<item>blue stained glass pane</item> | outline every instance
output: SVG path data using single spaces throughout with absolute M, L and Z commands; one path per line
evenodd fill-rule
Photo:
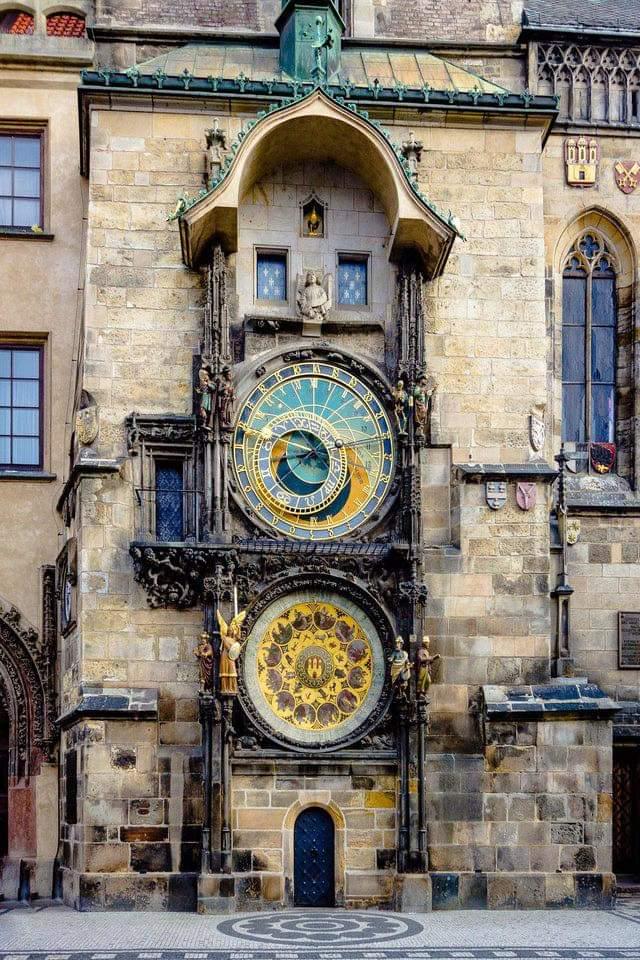
M 607 277 L 601 278 L 596 277 L 593 281 L 592 288 L 592 321 L 594 326 L 607 326 L 614 327 L 616 322 L 616 308 L 615 279 Z
M 345 305 L 367 305 L 367 262 L 363 260 L 351 260 L 343 259 L 338 263 L 338 303 Z
M 592 440 L 596 442 L 614 442 L 615 427 L 614 412 L 614 385 L 594 385 L 592 391 Z
M 156 538 L 161 541 L 181 541 L 183 537 L 183 470 L 181 462 L 159 461 L 156 464 Z
M 0 351 L 0 377 L 11 377 L 11 351 L 5 349 Z
M 11 448 L 11 442 L 10 437 L 6 436 L 0 436 L 0 463 L 7 464 L 11 462 L 10 454 Z
M 614 383 L 615 379 L 615 365 L 616 357 L 615 330 L 611 327 L 594 327 L 592 329 L 592 378 L 593 382 Z
M 257 300 L 287 301 L 287 278 L 286 257 L 281 254 L 259 254 L 257 258 Z
M 563 396 L 562 439 L 566 441 L 579 442 L 585 442 L 585 388 L 583 384 L 564 384 L 563 389 Z

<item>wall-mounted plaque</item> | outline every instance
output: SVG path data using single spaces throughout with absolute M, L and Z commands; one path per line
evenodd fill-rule
M 640 612 L 619 612 L 618 646 L 619 650 L 619 669 L 640 669 Z

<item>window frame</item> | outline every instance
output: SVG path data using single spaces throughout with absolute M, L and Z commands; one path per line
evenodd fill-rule
M 34 233 L 31 226 L 17 226 L 0 223 L 0 235 L 38 237 L 46 236 L 47 222 L 47 209 L 45 199 L 46 180 L 45 175 L 45 167 L 48 150 L 47 136 L 47 124 L 39 122 L 26 122 L 0 123 L 0 136 L 4 136 L 28 138 L 38 138 L 40 145 L 39 183 L 40 187 L 39 206 L 39 221 L 37 225 L 43 234 Z M 16 199 L 12 193 L 11 200 Z M 9 169 L 15 169 L 12 165 Z
M 336 251 L 335 270 L 335 309 L 359 312 L 371 310 L 372 279 L 371 268 L 371 253 L 368 251 L 354 251 L 341 249 Z M 366 272 L 366 302 L 362 304 L 354 304 L 342 303 L 339 299 L 339 269 L 341 265 L 341 259 L 355 263 L 364 263 Z
M 150 515 L 149 520 L 149 530 L 153 533 L 154 541 L 161 543 L 184 542 L 188 536 L 192 520 L 189 509 L 189 487 L 190 469 L 189 458 L 185 453 L 184 449 L 168 447 L 156 450 L 151 453 L 150 471 L 152 482 L 153 496 L 149 498 Z M 182 465 L 182 536 L 176 541 L 162 540 L 158 539 L 157 518 L 157 466 L 164 461 Z
M 619 356 L 620 343 L 619 334 L 620 311 L 619 298 L 620 267 L 616 257 L 605 237 L 593 228 L 587 227 L 577 234 L 563 262 L 560 278 L 562 308 L 560 330 L 561 356 L 560 378 L 562 395 L 561 404 L 561 441 L 577 450 L 586 449 L 587 472 L 592 473 L 591 458 L 588 453 L 592 445 L 600 443 L 613 443 L 618 449 L 618 418 Z M 594 387 L 598 382 L 593 380 L 593 330 L 599 327 L 613 330 L 613 381 L 604 385 L 613 387 L 613 411 L 611 419 L 613 430 L 613 440 L 596 440 L 593 435 Z M 564 381 L 564 341 L 565 329 L 570 326 L 584 329 L 584 377 L 580 382 L 584 387 L 584 440 L 565 439 L 566 413 L 564 399 L 564 388 L 579 381 Z M 613 280 L 614 321 L 612 325 L 593 324 L 593 284 L 599 282 L 597 278 L 598 267 L 604 258 L 608 261 L 607 278 Z M 584 303 L 584 324 L 569 324 L 565 318 L 564 305 L 565 284 L 566 280 L 583 279 L 585 284 Z M 588 236 L 598 243 L 598 251 L 591 257 L 580 248 Z
M 29 464 L 7 463 L 0 461 L 0 475 L 25 472 L 32 473 L 42 473 L 44 469 L 45 388 L 44 379 L 45 371 L 44 350 L 45 344 L 42 342 L 30 343 L 0 340 L 0 350 L 23 351 L 39 352 L 38 366 L 39 376 L 38 401 L 39 425 L 38 448 L 38 464 Z M 9 436 L 11 442 L 15 436 L 12 432 Z M 13 383 L 14 376 L 10 376 L 10 383 Z M 8 409 L 13 410 L 13 403 Z
M 254 290 L 253 300 L 255 304 L 264 307 L 288 307 L 291 301 L 291 297 L 290 293 L 291 285 L 290 251 L 288 247 L 271 247 L 262 245 L 254 246 L 253 290 Z M 262 256 L 278 256 L 283 258 L 285 266 L 285 287 L 286 299 L 282 300 L 258 298 L 258 270 L 259 258 Z

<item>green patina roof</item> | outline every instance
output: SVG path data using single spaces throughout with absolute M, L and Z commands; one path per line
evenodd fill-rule
M 382 87 L 402 86 L 421 89 L 426 86 L 434 90 L 454 90 L 459 92 L 508 93 L 506 89 L 452 62 L 428 52 L 399 51 L 350 46 L 342 51 L 342 67 L 337 77 L 331 81 L 366 87 L 371 87 L 377 80 Z M 258 81 L 284 77 L 280 70 L 278 49 L 236 44 L 189 44 L 172 50 L 165 54 L 137 64 L 137 69 L 141 75 L 151 76 L 160 71 L 168 76 L 180 76 L 186 70 L 194 78 L 216 77 L 233 80 L 240 76 Z

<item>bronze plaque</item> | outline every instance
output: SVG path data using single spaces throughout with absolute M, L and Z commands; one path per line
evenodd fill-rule
M 619 612 L 619 629 L 618 633 L 619 647 L 619 668 L 640 669 L 640 612 Z

